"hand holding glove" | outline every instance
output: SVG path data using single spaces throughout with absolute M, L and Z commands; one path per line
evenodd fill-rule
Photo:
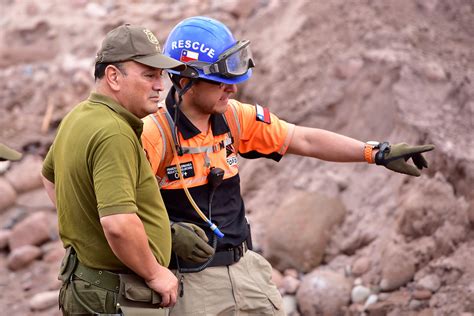
M 207 260 L 214 254 L 214 250 L 207 242 L 209 241 L 204 231 L 198 226 L 194 224 L 183 222 L 176 222 L 171 225 L 172 241 L 172 250 L 181 258 L 188 261 L 199 263 L 205 262 Z
M 380 144 L 379 150 L 375 156 L 375 163 L 378 165 L 382 165 L 393 171 L 417 177 L 421 175 L 420 170 L 428 167 L 428 163 L 423 156 L 422 153 L 433 150 L 435 146 L 431 144 L 427 145 L 411 146 L 405 143 L 390 145 L 386 142 Z M 414 165 L 408 163 L 410 157 L 413 161 Z

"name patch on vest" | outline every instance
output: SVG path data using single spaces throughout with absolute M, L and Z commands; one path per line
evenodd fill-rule
M 195 175 L 195 173 L 192 161 L 183 163 L 180 164 L 181 168 L 181 171 L 184 179 L 192 177 L 196 176 Z M 174 181 L 179 179 L 179 176 L 178 171 L 176 165 L 174 165 L 167 167 L 166 170 L 167 177 L 169 181 Z

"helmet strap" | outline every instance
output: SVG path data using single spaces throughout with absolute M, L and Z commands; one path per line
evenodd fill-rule
M 188 77 L 189 81 L 183 88 L 180 87 L 179 80 L 177 77 L 173 76 L 169 73 L 168 74 L 169 76 L 173 86 L 176 91 L 178 96 L 178 100 L 175 101 L 174 107 L 175 111 L 174 112 L 174 116 L 175 128 L 173 132 L 175 133 L 176 144 L 175 144 L 178 155 L 181 156 L 184 154 L 183 151 L 178 135 L 178 127 L 177 129 L 178 124 L 177 124 L 179 116 L 179 108 L 182 102 L 182 98 L 185 93 L 191 88 L 195 81 L 195 78 L 189 78 Z

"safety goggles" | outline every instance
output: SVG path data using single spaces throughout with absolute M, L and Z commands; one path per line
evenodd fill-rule
M 247 72 L 249 68 L 255 67 L 250 48 L 250 40 L 242 40 L 244 41 L 239 41 L 232 47 L 221 54 L 216 62 L 211 64 L 200 62 L 192 62 L 188 65 L 202 69 L 205 75 L 214 74 L 218 74 L 218 75 L 230 78 L 243 75 Z

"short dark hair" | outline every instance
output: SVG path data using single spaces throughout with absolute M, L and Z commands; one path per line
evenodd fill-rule
M 126 75 L 126 72 L 123 66 L 123 62 L 112 62 L 108 63 L 97 63 L 95 66 L 94 75 L 95 81 L 96 81 L 103 78 L 105 74 L 105 69 L 108 67 L 106 66 L 112 65 L 119 69 L 122 73 Z

